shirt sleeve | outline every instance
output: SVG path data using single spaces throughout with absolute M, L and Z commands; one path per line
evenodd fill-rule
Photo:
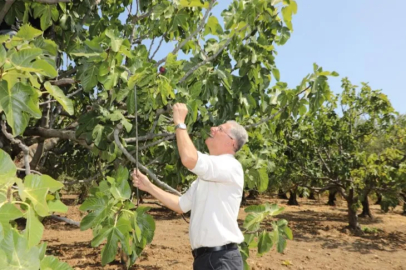
M 232 160 L 227 160 L 233 157 L 215 156 L 208 155 L 202 153 L 198 151 L 198 159 L 195 167 L 192 169 L 190 171 L 197 175 L 200 179 L 205 181 L 220 182 L 236 182 L 236 179 L 242 177 L 242 169 L 235 166 L 235 162 Z
M 191 210 L 192 204 L 192 200 L 194 193 L 196 189 L 197 183 L 198 180 L 195 180 L 191 185 L 189 189 L 179 198 L 179 205 L 184 214 Z

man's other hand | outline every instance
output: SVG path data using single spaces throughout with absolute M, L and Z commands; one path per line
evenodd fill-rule
M 185 119 L 187 115 L 188 111 L 186 104 L 180 103 L 176 103 L 173 107 L 173 116 L 174 124 L 176 125 L 181 123 L 185 123 Z
M 152 185 L 150 181 L 147 176 L 143 174 L 138 170 L 138 177 L 137 175 L 137 171 L 135 168 L 132 174 L 132 180 L 134 187 L 136 187 L 143 191 L 149 192 L 149 188 L 150 189 Z

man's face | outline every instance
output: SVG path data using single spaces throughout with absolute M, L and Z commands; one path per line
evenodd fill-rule
M 235 148 L 235 143 L 236 143 L 234 138 L 231 134 L 230 132 L 231 126 L 229 123 L 225 123 L 216 127 L 211 127 L 211 128 L 210 136 L 205 140 L 206 144 L 209 149 L 210 153 L 220 153 L 220 154 L 225 150 L 227 150 L 231 148 L 233 151 Z

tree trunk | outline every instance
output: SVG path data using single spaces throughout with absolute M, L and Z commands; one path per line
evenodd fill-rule
M 286 199 L 287 201 L 288 198 L 285 192 L 281 189 L 279 189 L 278 194 L 278 198 L 281 199 Z
M 373 218 L 373 217 L 370 210 L 368 196 L 369 195 L 365 195 L 364 199 L 362 201 L 363 210 L 361 214 L 360 213 L 359 217 L 366 217 L 368 216 L 369 218 Z M 370 193 L 368 192 L 366 192 L 366 194 Z
M 336 197 L 337 191 L 335 190 L 329 190 L 329 195 L 327 205 L 334 206 L 336 206 L 335 200 L 336 202 Z
M 290 205 L 299 205 L 298 201 L 297 200 L 297 196 L 296 191 L 291 191 L 289 192 L 290 194 L 289 200 L 287 204 Z
M 309 195 L 308 199 L 312 200 L 316 200 L 315 195 L 313 191 L 311 191 Z
M 245 198 L 248 199 L 257 199 L 259 195 L 259 192 L 256 190 L 249 190 L 249 193 L 247 197 Z
M 406 201 L 404 201 L 403 206 L 403 215 L 405 215 L 406 217 Z
M 348 196 L 346 199 L 347 203 L 348 213 L 349 229 L 350 229 L 356 232 L 362 232 L 361 228 L 358 221 L 357 210 L 355 207 L 354 190 L 352 189 L 350 189 Z
M 377 192 L 376 191 L 377 198 L 377 202 L 376 200 L 375 205 L 380 205 L 382 200 L 382 194 Z

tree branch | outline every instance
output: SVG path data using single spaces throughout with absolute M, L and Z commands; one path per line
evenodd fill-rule
M 331 171 L 330 169 L 326 163 L 318 149 L 316 147 L 316 152 L 317 152 L 321 160 L 324 165 L 324 166 L 331 175 Z
M 156 175 L 140 163 L 138 161 L 138 166 L 143 172 L 147 173 L 156 184 L 162 188 L 165 189 L 170 192 L 179 196 L 181 196 L 181 193 L 175 189 L 171 187 L 165 183 L 160 181 Z M 120 139 L 118 135 L 120 130 L 121 128 L 122 130 L 122 125 L 120 124 L 115 128 L 114 133 L 114 138 L 116 143 L 119 148 L 123 153 L 131 162 L 136 164 L 137 163 L 135 159 L 123 146 L 120 141 Z
M 71 85 L 76 83 L 76 80 L 72 78 L 62 78 L 58 80 L 54 80 L 48 81 L 53 85 L 60 86 L 67 85 Z
M 179 44 L 176 46 L 172 52 L 173 56 L 174 55 L 189 41 L 198 33 L 202 30 L 205 25 L 206 20 L 210 12 L 211 11 L 216 0 L 211 0 L 207 9 L 202 19 L 202 20 L 196 30 Z M 165 57 L 157 62 L 157 63 L 154 65 L 159 66 L 166 61 L 167 57 Z
M 10 8 L 13 4 L 16 1 L 14 0 L 6 0 L 2 10 L 0 12 L 0 23 L 1 25 L 5 16 L 8 12 Z
M 65 222 L 71 225 L 73 225 L 79 227 L 80 227 L 80 222 L 75 221 L 67 218 L 54 215 L 50 215 L 49 217 L 56 220 Z
M 151 143 L 143 146 L 138 149 L 140 150 L 144 150 L 150 147 L 157 145 L 162 142 L 172 140 L 175 138 L 175 134 L 171 134 L 171 135 L 165 137 L 161 139 Z
M 152 12 L 152 10 L 151 10 L 146 13 L 142 14 L 138 16 L 137 15 L 132 18 L 132 22 L 135 24 L 136 22 L 145 18 L 149 16 Z
M 173 133 L 162 133 L 158 134 L 150 133 L 149 134 L 144 136 L 140 136 L 138 139 L 138 141 L 144 141 L 149 140 L 160 137 L 165 137 L 173 135 Z M 136 141 L 136 138 L 132 137 L 134 138 L 124 138 L 123 140 L 127 143 L 131 143 Z
M 13 143 L 17 144 L 22 150 L 24 154 L 24 160 L 26 176 L 27 175 L 31 174 L 30 173 L 29 150 L 29 149 L 21 140 L 17 139 L 14 138 L 11 134 L 7 132 L 7 128 L 5 123 L 6 122 L 2 120 L 1 123 L 2 132 L 6 137 L 8 139 Z

